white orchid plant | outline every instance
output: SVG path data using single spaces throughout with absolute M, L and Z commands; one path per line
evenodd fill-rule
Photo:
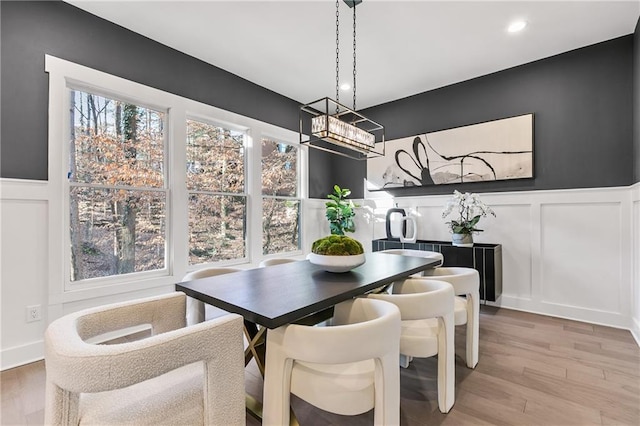
M 441 216 L 445 218 L 455 211 L 458 217 L 446 223 L 448 224 L 452 233 L 457 234 L 471 234 L 475 232 L 482 232 L 476 226 L 481 218 L 485 217 L 489 214 L 496 216 L 495 212 L 488 206 L 482 202 L 477 194 L 467 192 L 463 194 L 455 190 L 452 197 L 447 203 Z

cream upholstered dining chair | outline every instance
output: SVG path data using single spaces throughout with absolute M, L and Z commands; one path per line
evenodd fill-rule
M 478 271 L 472 268 L 462 267 L 439 267 L 424 271 L 426 277 L 437 280 L 441 280 L 450 283 L 453 287 L 456 295 L 455 300 L 455 310 L 454 314 L 456 326 L 466 324 L 466 366 L 474 369 L 478 362 L 479 356 L 479 322 L 480 298 L 479 289 L 480 283 Z
M 381 251 L 381 253 L 402 255 L 429 258 L 434 258 L 439 260 L 439 264 L 435 266 L 441 266 L 444 261 L 444 257 L 442 253 L 431 251 L 426 251 L 410 249 L 388 249 Z M 417 277 L 423 274 L 416 274 Z
M 288 263 L 295 262 L 299 261 L 298 260 L 289 258 L 269 258 L 271 259 L 266 259 L 260 262 L 259 267 L 266 267 L 271 266 Z
M 242 340 L 242 316 L 233 314 L 185 328 L 186 295 L 180 292 L 175 293 L 89 309 L 70 314 L 51 322 L 45 333 L 46 394 L 45 411 L 45 424 L 63 425 L 93 424 L 97 425 L 118 424 L 173 425 L 184 424 L 245 425 L 244 362 Z M 87 340 L 106 333 L 148 323 L 151 327 L 151 336 L 140 340 L 110 345 L 91 344 Z
M 371 293 L 366 297 L 390 302 L 398 306 L 401 314 L 402 324 L 400 340 L 400 352 L 407 360 L 416 357 L 425 358 L 438 355 L 438 405 L 441 412 L 448 413 L 455 401 L 455 361 L 454 338 L 454 289 L 448 282 L 418 278 L 411 278 L 404 281 L 393 283 L 393 294 L 379 293 Z
M 400 330 L 400 313 L 395 305 L 379 300 L 360 298 L 336 305 L 332 326 L 316 327 L 291 324 L 267 331 L 266 369 L 264 386 L 263 425 L 289 425 L 290 392 L 322 410 L 344 415 L 354 415 L 366 412 L 374 408 L 374 424 L 379 425 L 397 425 L 400 421 L 399 370 L 398 365 Z
M 192 325 L 205 321 L 205 319 L 212 319 L 229 313 L 221 309 L 205 303 L 191 297 L 187 297 L 187 324 Z M 241 271 L 240 269 L 225 267 L 210 267 L 193 271 L 185 275 L 182 280 L 183 282 L 215 276 L 230 273 Z

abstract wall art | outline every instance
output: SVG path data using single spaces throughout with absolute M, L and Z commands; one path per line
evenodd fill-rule
M 529 178 L 533 178 L 533 114 L 518 116 L 387 141 L 385 156 L 367 160 L 367 189 L 371 191 L 434 185 Z

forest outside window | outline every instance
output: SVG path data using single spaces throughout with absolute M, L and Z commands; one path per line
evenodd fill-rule
M 70 281 L 76 281 L 139 272 L 166 269 L 166 244 L 167 194 L 165 156 L 165 127 L 166 113 L 125 101 L 87 91 L 70 89 L 70 134 L 68 179 L 69 183 L 69 207 Z
M 243 259 L 247 258 L 246 225 L 247 209 L 245 153 L 245 132 L 235 130 L 196 120 L 187 120 L 187 143 L 186 141 L 188 208 L 189 236 L 189 265 L 196 265 L 231 260 Z
M 262 161 L 262 193 L 263 255 L 267 255 L 297 251 L 300 250 L 300 220 L 299 175 L 299 151 L 298 146 L 264 138 L 261 143 Z

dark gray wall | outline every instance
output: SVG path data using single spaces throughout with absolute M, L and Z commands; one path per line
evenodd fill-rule
M 59 1 L 27 2 L 2 1 L 0 5 L 1 73 L 1 108 L 0 177 L 47 180 L 47 132 L 48 78 L 44 70 L 44 54 L 49 54 L 159 89 L 296 131 L 299 103 L 218 68 L 212 66 Z
M 355 160 L 317 150 L 310 150 L 313 155 L 313 160 L 310 165 L 309 194 L 310 198 L 326 198 L 327 194 L 333 193 L 333 186 L 337 184 L 342 188 L 348 188 L 352 190 L 351 198 L 364 198 L 364 177 L 366 174 L 366 161 Z
M 535 142 L 536 178 L 532 180 L 455 185 L 459 189 L 479 191 L 539 189 L 628 185 L 640 175 L 640 152 L 637 119 L 634 137 L 631 106 L 638 103 L 638 83 L 633 93 L 633 60 L 638 61 L 638 43 L 630 36 L 371 108 L 366 113 L 387 126 L 387 140 L 396 138 L 530 112 L 536 113 Z M 208 104 L 296 131 L 299 103 L 59 1 L 27 2 L 1 1 L 0 6 L 1 96 L 0 109 L 0 177 L 47 180 L 47 115 L 48 81 L 44 68 L 44 55 L 49 54 Z M 309 193 L 312 198 L 325 198 L 335 184 L 353 189 L 352 198 L 363 198 L 363 179 L 366 175 L 366 164 L 310 149 Z M 418 190 L 413 193 L 448 193 L 454 188 L 450 185 Z M 409 189 L 398 195 L 412 195 Z
M 377 106 L 363 111 L 368 117 L 385 125 L 388 140 L 528 113 L 534 113 L 534 179 L 432 186 L 392 191 L 395 196 L 450 193 L 455 189 L 476 192 L 626 186 L 633 183 L 633 47 L 634 35 L 629 35 L 471 80 Z
M 634 103 L 633 114 L 634 136 L 634 182 L 640 182 L 640 17 L 635 28 L 634 39 Z

